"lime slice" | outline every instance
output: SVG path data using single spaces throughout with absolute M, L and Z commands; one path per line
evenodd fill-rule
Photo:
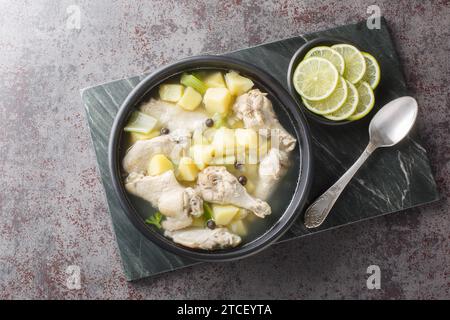
M 343 75 L 345 67 L 345 62 L 342 56 L 335 50 L 329 47 L 325 46 L 319 46 L 312 49 L 305 55 L 305 60 L 306 58 L 315 57 L 320 57 L 329 60 L 337 69 L 341 76 L 342 75 Z
M 331 47 L 338 52 L 343 56 L 345 63 L 344 78 L 354 84 L 361 80 L 365 73 L 366 69 L 366 65 L 365 60 L 361 52 L 355 47 L 351 45 L 345 44 L 338 44 Z
M 325 114 L 324 117 L 331 120 L 338 121 L 346 119 L 354 113 L 357 107 L 358 101 L 359 101 L 359 97 L 358 92 L 355 86 L 348 81 L 346 79 L 346 83 L 348 86 L 348 95 L 346 100 L 342 106 L 336 111 L 332 113 L 328 114 Z
M 302 98 L 304 105 L 311 111 L 317 114 L 321 115 L 331 113 L 337 111 L 345 102 L 347 98 L 348 94 L 348 87 L 346 82 L 343 77 L 339 77 L 338 85 L 332 94 L 327 98 L 320 101 L 313 101 Z
M 368 53 L 364 52 L 362 52 L 363 57 L 365 58 L 366 66 L 366 71 L 362 79 L 362 80 L 368 82 L 371 87 L 373 90 L 378 86 L 380 79 L 381 73 L 379 65 L 377 61 L 373 56 Z
M 302 97 L 312 101 L 316 101 L 324 99 L 331 95 L 337 86 L 339 78 L 339 74 L 335 66 L 329 61 L 323 58 L 316 57 L 312 57 L 301 62 L 296 68 L 293 75 L 293 83 L 296 90 Z
M 369 113 L 372 109 L 374 105 L 375 101 L 374 93 L 372 89 L 368 83 L 363 80 L 357 87 L 359 97 L 359 101 L 355 113 L 347 118 L 351 121 L 360 119 Z

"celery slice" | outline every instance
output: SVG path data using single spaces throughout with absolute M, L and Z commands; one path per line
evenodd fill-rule
M 191 87 L 203 95 L 206 91 L 207 90 L 207 86 L 199 79 L 198 78 L 191 74 L 183 74 L 181 77 L 180 83 L 188 87 Z
M 214 122 L 214 128 L 218 129 L 219 128 L 226 125 L 226 118 L 219 113 L 215 113 L 212 117 L 212 118 Z
M 129 132 L 134 132 L 138 133 L 147 134 L 151 132 L 156 125 L 157 121 L 158 120 L 153 117 L 138 111 L 134 111 L 131 115 L 126 126 L 125 125 L 124 131 Z
M 208 203 L 207 202 L 203 202 L 204 215 L 203 216 L 206 222 L 207 221 L 213 218 L 213 213 L 212 209 Z
M 199 71 L 193 71 L 192 74 L 194 76 L 198 79 L 202 81 L 204 80 L 207 74 L 206 71 L 202 70 L 197 70 Z

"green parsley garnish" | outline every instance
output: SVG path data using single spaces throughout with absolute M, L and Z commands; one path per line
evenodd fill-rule
M 153 225 L 160 229 L 161 229 L 162 214 L 159 212 L 157 212 L 145 220 L 145 223 Z

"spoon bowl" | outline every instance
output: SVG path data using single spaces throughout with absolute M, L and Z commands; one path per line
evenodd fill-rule
M 396 99 L 388 103 L 380 109 L 370 122 L 369 129 L 370 140 L 374 147 L 387 147 L 395 145 L 403 139 L 408 133 L 412 127 L 416 119 L 418 111 L 418 106 L 416 100 L 408 96 L 404 96 Z

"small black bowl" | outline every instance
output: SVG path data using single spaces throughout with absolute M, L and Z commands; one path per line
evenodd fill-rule
M 297 219 L 303 208 L 309 192 L 312 180 L 312 155 L 309 131 L 306 120 L 291 96 L 272 76 L 255 66 L 229 57 L 211 56 L 198 56 L 188 58 L 164 67 L 151 74 L 141 81 L 131 92 L 121 106 L 115 118 L 110 135 L 108 154 L 109 160 L 109 165 L 113 186 L 121 206 L 129 219 L 142 234 L 161 247 L 175 254 L 202 261 L 223 261 L 239 259 L 263 250 L 283 235 Z M 289 127 L 291 132 L 296 138 L 298 142 L 293 158 L 297 160 L 295 166 L 296 172 L 287 176 L 283 185 L 288 185 L 293 192 L 289 194 L 281 194 L 276 201 L 283 204 L 283 212 L 274 212 L 269 217 L 276 219 L 266 231 L 253 240 L 231 249 L 211 251 L 192 249 L 179 245 L 167 238 L 152 227 L 146 224 L 131 200 L 131 196 L 126 192 L 121 173 L 121 162 L 124 149 L 121 144 L 124 127 L 132 111 L 149 96 L 158 85 L 167 80 L 184 72 L 194 71 L 200 69 L 210 69 L 233 70 L 239 71 L 243 75 L 252 79 L 257 87 L 266 92 L 274 104 L 275 110 L 285 115 L 283 120 Z
M 296 91 L 292 80 L 294 72 L 297 66 L 303 59 L 308 52 L 313 48 L 319 46 L 331 46 L 337 44 L 348 44 L 359 47 L 347 40 L 333 37 L 321 37 L 309 41 L 299 48 L 293 56 L 290 62 L 287 75 L 287 82 L 289 91 L 294 98 L 297 102 L 302 108 L 308 117 L 319 123 L 328 125 L 337 126 L 347 124 L 351 124 L 357 121 L 344 120 L 340 121 L 333 121 L 312 112 L 307 108 L 305 107 L 301 98 L 297 91 Z

